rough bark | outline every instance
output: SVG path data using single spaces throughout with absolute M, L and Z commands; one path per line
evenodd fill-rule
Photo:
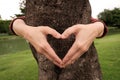
M 91 8 L 88 0 L 26 0 L 26 22 L 28 25 L 35 26 L 41 26 L 39 25 L 45 26 L 49 26 L 55 29 L 59 32 L 61 33 L 67 28 L 73 25 L 83 23 L 81 24 L 85 24 L 90 23 L 91 13 Z M 98 60 L 98 56 L 95 48 L 93 43 L 87 52 L 83 55 L 73 64 L 69 66 L 64 69 L 60 69 L 60 68 L 56 66 L 46 58 L 45 57 L 45 56 L 37 54 L 37 53 L 33 46 L 31 44 L 30 46 L 34 56 L 38 63 L 39 73 L 39 80 L 100 80 L 102 79 L 100 67 Z M 74 37 L 72 34 L 71 37 L 69 39 L 63 40 L 58 40 L 50 36 L 48 36 L 48 41 L 53 48 L 57 54 L 61 59 L 65 56 L 67 52 L 73 43 L 74 41 Z

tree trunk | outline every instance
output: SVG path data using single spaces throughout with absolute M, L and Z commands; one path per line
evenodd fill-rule
M 49 26 L 55 29 L 60 33 L 64 32 L 65 29 L 73 25 L 78 24 L 86 24 L 90 23 L 91 13 L 91 8 L 89 2 L 89 0 L 26 0 L 26 22 L 28 25 L 35 26 Z M 87 52 L 80 57 L 75 63 L 69 66 L 64 69 L 62 69 L 56 66 L 45 57 L 45 56 L 38 54 L 32 45 L 30 45 L 32 51 L 34 56 L 38 63 L 39 69 L 39 80 L 102 80 L 101 72 L 100 67 L 98 60 L 98 56 L 95 48 L 93 43 Z M 53 48 L 57 54 L 61 59 L 65 56 L 67 52 L 72 45 L 75 39 L 73 34 L 69 39 L 63 40 L 58 40 L 50 36 L 48 36 L 48 41 Z

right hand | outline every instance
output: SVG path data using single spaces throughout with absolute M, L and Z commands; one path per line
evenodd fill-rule
M 24 35 L 24 38 L 28 40 L 34 47 L 39 54 L 43 54 L 44 55 L 51 61 L 55 64 L 60 67 L 62 65 L 60 65 L 62 62 L 62 60 L 57 56 L 55 52 L 51 47 L 47 41 L 46 36 L 49 34 L 58 39 L 59 38 L 62 36 L 55 30 L 49 27 L 45 26 L 40 26 L 38 27 L 29 27 L 27 31 L 26 35 Z
M 20 36 L 24 37 L 24 39 L 28 40 L 34 47 L 39 54 L 43 54 L 44 55 L 51 61 L 58 66 L 61 67 L 62 60 L 59 58 L 55 52 L 51 47 L 47 41 L 46 36 L 47 38 L 48 33 L 49 34 L 58 39 L 61 38 L 61 34 L 59 33 L 55 30 L 47 26 L 41 26 L 35 27 L 26 25 L 23 20 L 19 20 L 21 19 L 17 20 L 16 20 L 13 25 L 13 28 L 16 34 Z

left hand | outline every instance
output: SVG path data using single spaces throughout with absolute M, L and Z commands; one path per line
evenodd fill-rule
M 71 48 L 69 50 L 66 55 L 63 59 L 63 63 L 62 66 L 65 67 L 70 64 L 74 63 L 75 61 L 76 60 L 89 49 L 90 46 L 97 36 L 98 37 L 99 37 L 103 34 L 104 26 L 101 22 L 98 22 L 94 23 L 85 25 L 81 24 L 73 25 L 75 26 L 70 27 L 64 31 L 62 35 L 62 39 L 68 38 L 71 34 L 74 34 L 75 36 L 75 41 Z

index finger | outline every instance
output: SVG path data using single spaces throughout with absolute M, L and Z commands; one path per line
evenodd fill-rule
M 76 55 L 76 53 L 79 49 L 76 44 L 77 44 L 76 40 L 66 55 L 63 60 L 63 64 L 66 64 L 72 57 L 72 55 L 73 57 L 75 53 Z
M 47 41 L 46 44 L 46 48 L 44 48 L 44 50 L 47 54 L 52 60 L 52 61 L 57 63 L 60 64 L 62 63 L 62 61 L 57 55 L 53 49 L 51 47 Z

